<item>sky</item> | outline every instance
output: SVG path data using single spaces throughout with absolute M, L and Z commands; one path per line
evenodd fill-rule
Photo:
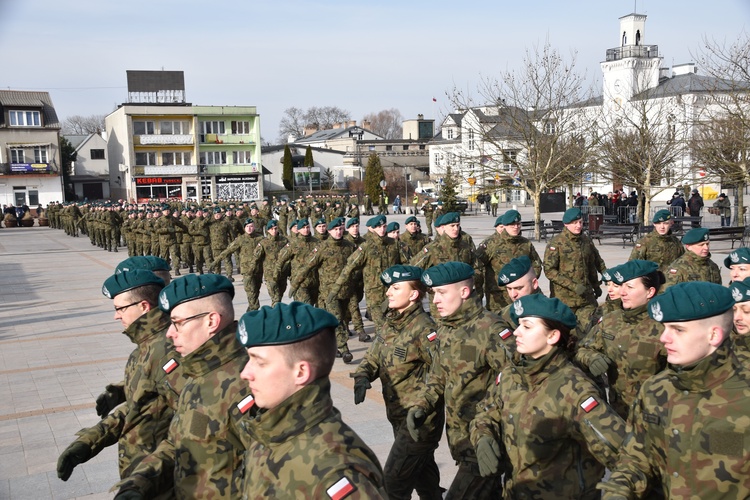
M 68 2 L 45 0 L 0 0 L 0 89 L 49 91 L 60 120 L 73 115 L 108 114 L 127 99 L 126 70 L 184 70 L 187 101 L 199 105 L 253 105 L 261 116 L 261 135 L 269 142 L 277 141 L 279 121 L 288 107 L 335 106 L 347 110 L 358 123 L 368 113 L 396 107 L 407 120 L 418 116 L 437 119 L 452 111 L 447 95 L 456 87 L 474 93 L 482 78 L 496 78 L 503 72 L 521 69 L 524 53 L 547 42 L 566 56 L 576 52 L 576 68 L 593 81 L 601 82 L 600 64 L 607 49 L 619 46 L 619 18 L 635 11 L 648 16 L 643 44 L 657 44 L 665 67 L 692 61 L 704 38 L 730 42 L 744 31 L 750 32 L 750 2 L 746 0 L 530 0 L 520 1 L 486 0 L 423 0 L 363 2 L 332 0 L 149 0 L 75 0 Z

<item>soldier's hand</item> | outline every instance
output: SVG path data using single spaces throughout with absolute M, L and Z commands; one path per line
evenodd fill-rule
M 585 284 L 580 283 L 576 285 L 574 291 L 577 294 L 575 295 L 584 296 L 591 293 L 591 287 Z
M 145 500 L 145 497 L 141 493 L 136 490 L 132 489 L 127 489 L 129 490 L 120 491 L 115 495 L 114 500 Z
M 355 405 L 362 403 L 365 399 L 367 389 L 371 388 L 371 383 L 366 378 L 362 377 L 355 378 L 354 391 L 354 399 Z
M 109 414 L 110 411 L 120 404 L 126 401 L 126 399 L 123 387 L 118 385 L 110 384 L 105 387 L 105 391 L 96 398 L 96 412 L 99 417 L 102 418 Z
M 606 373 L 609 367 L 612 362 L 608 357 L 598 352 L 589 363 L 588 369 L 592 376 L 598 377 Z
M 496 440 L 489 436 L 483 436 L 478 440 L 476 447 L 476 453 L 480 474 L 483 478 L 497 473 L 499 464 L 500 448 Z
M 593 287 L 595 297 L 598 298 L 602 295 L 603 292 L 600 285 L 599 287 L 598 285 Z
M 415 441 L 420 441 L 420 434 L 419 429 L 423 424 L 426 419 L 426 413 L 422 408 L 414 407 L 409 409 L 407 416 L 407 428 L 411 437 Z
M 63 452 L 58 459 L 57 466 L 57 473 L 59 478 L 64 481 L 68 480 L 76 466 L 87 461 L 91 458 L 91 450 L 89 446 L 79 441 L 73 441 Z
M 333 304 L 337 299 L 337 295 L 333 293 L 330 293 L 326 298 L 326 304 Z

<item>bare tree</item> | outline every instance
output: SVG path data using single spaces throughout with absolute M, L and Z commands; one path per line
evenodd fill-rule
M 386 139 L 402 139 L 402 127 L 403 117 L 398 109 L 392 108 L 390 109 L 382 110 L 376 113 L 369 113 L 363 117 L 363 122 L 369 122 L 368 130 Z
M 291 107 L 284 110 L 284 113 L 279 125 L 279 130 L 278 143 L 286 143 L 290 136 L 297 138 L 304 136 L 305 116 L 305 111 L 295 107 Z
M 333 128 L 335 124 L 348 121 L 350 120 L 350 112 L 334 106 L 324 106 L 320 107 L 312 107 L 307 110 L 304 116 L 305 124 L 317 126 L 318 130 L 325 130 Z
M 100 133 L 105 130 L 105 115 L 97 114 L 85 116 L 79 115 L 74 115 L 66 118 L 62 123 L 61 132 L 64 135 L 85 135 L 95 133 Z

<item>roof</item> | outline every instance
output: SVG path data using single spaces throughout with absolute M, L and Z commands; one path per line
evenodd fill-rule
M 282 145 L 277 145 L 261 146 L 261 154 L 272 153 L 278 151 L 283 151 L 287 144 L 280 144 Z M 336 154 L 344 155 L 346 152 L 327 148 L 323 148 L 315 146 L 308 146 L 310 147 L 313 152 L 320 152 Z M 287 145 L 291 148 L 295 148 L 299 149 L 303 147 L 306 149 L 307 146 L 302 146 L 291 143 Z
M 687 73 L 689 74 L 678 75 L 661 81 L 657 87 L 643 91 L 636 95 L 633 99 L 643 99 L 681 95 L 695 93 L 720 92 L 728 92 L 740 90 L 750 90 L 750 85 L 744 82 L 732 81 L 704 75 L 699 75 L 695 73 Z
M 375 134 L 369 130 L 358 126 L 352 126 L 352 127 L 322 130 L 316 132 L 308 136 L 302 137 L 295 141 L 296 143 L 319 142 L 333 139 L 344 136 L 348 136 L 350 132 L 367 132 L 377 136 L 377 134 Z
M 48 92 L 25 91 L 5 90 L 0 90 L 0 106 L 5 109 L 14 107 L 25 108 L 41 108 L 44 118 L 44 128 L 60 128 L 60 124 L 50 96 Z M 5 113 L 4 112 L 0 118 L 4 125 L 4 117 Z
M 62 136 L 73 146 L 73 148 L 77 151 L 86 141 L 92 134 L 72 134 L 70 135 L 66 135 Z

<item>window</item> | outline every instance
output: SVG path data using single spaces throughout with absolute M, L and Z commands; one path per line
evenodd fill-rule
M 402 148 L 405 152 L 406 151 L 409 149 L 409 145 L 403 145 Z
M 20 148 L 11 148 L 10 151 L 10 155 L 11 163 L 25 163 L 25 159 L 24 150 Z
M 447 128 L 446 131 L 447 139 L 453 139 L 454 137 L 454 132 L 453 128 Z
M 189 133 L 189 123 L 184 121 L 160 121 L 160 133 L 163 135 L 185 135 Z
M 41 126 L 40 115 L 40 111 L 29 111 L 11 110 L 9 113 L 10 126 L 16 126 L 37 127 Z
M 544 130 L 545 134 L 549 135 L 553 135 L 555 134 L 557 130 L 556 123 L 553 121 L 546 121 L 544 125 Z
M 35 147 L 34 149 L 34 153 L 35 163 L 47 163 L 47 159 L 48 157 L 47 152 L 47 148 L 45 147 Z
M 248 164 L 252 163 L 252 155 L 250 151 L 233 151 L 233 164 Z
M 425 145 L 419 145 L 419 150 L 425 150 Z
M 155 129 L 153 121 L 133 121 L 133 127 L 134 135 L 151 135 L 155 134 Z
M 156 165 L 156 152 L 136 152 L 135 157 L 136 165 L 141 166 L 151 166 Z
M 225 123 L 221 121 L 206 121 L 201 123 L 201 125 L 203 134 L 225 134 Z
M 38 205 L 39 203 L 39 197 L 38 190 L 28 190 L 29 205 Z
M 513 150 L 503 150 L 503 167 L 505 172 L 514 172 L 517 158 L 517 151 Z
M 250 121 L 232 121 L 231 124 L 232 134 L 241 134 L 245 135 L 250 134 Z
M 226 152 L 222 151 L 214 151 L 210 152 L 200 152 L 200 165 L 219 165 L 227 163 L 226 156 Z
M 470 150 L 474 150 L 475 146 L 474 133 L 473 129 L 469 129 L 468 132 L 468 149 Z
M 189 152 L 163 152 L 162 155 L 162 166 L 179 165 L 190 165 L 191 153 Z
M 391 151 L 393 150 L 393 146 L 391 145 L 387 145 L 386 147 L 386 151 Z
M 90 159 L 95 160 L 104 160 L 105 158 L 105 150 L 103 149 L 90 149 Z
M 369 151 L 375 151 L 376 149 L 374 145 L 369 145 L 368 148 Z

